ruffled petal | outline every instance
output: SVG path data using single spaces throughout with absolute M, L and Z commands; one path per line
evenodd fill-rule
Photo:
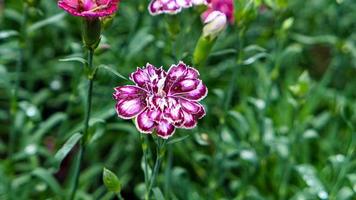
M 136 83 L 137 86 L 144 88 L 146 88 L 146 83 L 150 81 L 149 77 L 145 69 L 137 68 L 137 70 L 131 74 L 130 79 L 135 83 Z
M 199 119 L 203 118 L 206 114 L 206 112 L 204 106 L 200 105 L 200 107 L 199 112 L 195 114 L 195 118 L 198 119 Z
M 199 101 L 206 97 L 208 90 L 206 86 L 201 82 L 203 81 L 199 81 L 199 83 L 197 87 L 193 90 L 189 91 L 190 92 L 178 93 L 174 94 L 174 96 L 181 97 L 185 98 L 189 100 Z
M 182 80 L 173 84 L 169 93 L 173 95 L 177 93 L 182 93 L 189 92 L 197 88 L 201 81 L 200 81 L 197 79 L 186 79 Z
M 178 104 L 177 106 L 169 108 L 166 108 L 164 112 L 164 118 L 168 120 L 168 121 L 176 126 L 180 126 L 182 121 L 183 121 L 183 115 L 181 109 L 181 108 Z
M 182 76 L 185 75 L 187 68 L 187 67 L 183 62 L 179 62 L 178 65 L 172 65 L 168 71 L 167 75 L 167 79 L 174 80 L 176 80 Z
M 157 135 L 162 138 L 165 139 L 167 139 L 173 135 L 175 131 L 175 127 L 170 123 L 169 124 L 168 120 L 163 119 L 161 120 L 160 120 L 156 128 L 157 130 Z
M 103 17 L 108 16 L 113 14 L 117 11 L 119 2 L 119 0 L 99 0 L 95 3 L 91 0 L 87 0 L 82 3 L 79 3 L 78 0 L 61 0 L 58 2 L 58 6 L 74 16 L 87 17 L 85 18 L 99 17 Z
M 141 97 L 143 100 L 146 96 L 146 91 L 141 88 L 140 88 L 136 86 L 132 86 L 128 85 L 129 86 L 123 86 L 114 88 L 115 92 L 114 91 L 113 97 L 115 100 L 128 99 L 136 98 Z
M 147 108 L 146 110 L 142 112 L 137 116 L 135 120 L 137 129 L 142 133 L 152 133 L 155 126 L 155 124 L 154 119 L 149 115 L 149 111 Z
M 116 105 L 116 109 L 118 116 L 124 119 L 130 119 L 134 117 L 143 111 L 146 107 L 146 105 L 144 101 L 140 98 L 136 98 L 132 99 L 124 100 L 119 101 Z
M 180 100 L 180 104 L 184 110 L 185 111 L 191 114 L 196 114 L 200 111 L 202 106 L 197 102 L 193 101 L 186 100 L 181 98 Z
M 161 81 L 163 85 L 166 76 L 166 72 L 161 68 L 157 68 L 152 65 L 148 63 L 147 63 L 146 67 L 141 69 L 142 68 L 137 68 L 137 70 L 130 75 L 130 78 L 134 83 L 135 81 L 136 85 L 149 91 L 153 90 L 157 90 L 157 86 Z
M 183 119 L 184 119 L 183 123 L 183 127 L 188 129 L 192 129 L 193 128 L 197 125 L 197 121 L 193 114 L 191 114 L 187 112 L 183 111 L 182 114 L 183 112 Z

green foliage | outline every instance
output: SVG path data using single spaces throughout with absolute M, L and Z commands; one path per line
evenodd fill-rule
M 103 181 L 107 189 L 112 192 L 116 193 L 120 193 L 121 189 L 121 184 L 119 180 L 115 174 L 109 170 L 105 168 L 104 167 L 103 174 Z
M 152 199 L 182 199 L 186 200 L 229 199 L 241 200 L 250 199 L 311 199 L 354 200 L 356 195 L 356 128 L 356 1 L 349 0 L 236 0 L 235 24 L 228 27 L 217 39 L 205 64 L 199 67 L 201 77 L 210 90 L 207 98 L 203 101 L 207 114 L 193 130 L 177 130 L 173 138 L 167 142 L 167 150 L 152 192 Z M 84 74 L 84 53 L 81 35 L 81 19 L 73 17 L 59 9 L 53 0 L 32 1 L 25 10 L 20 0 L 7 0 L 5 8 L 0 0 L 0 199 L 66 199 L 70 191 L 77 144 L 81 136 L 78 132 L 83 128 L 86 80 Z M 148 62 L 166 69 L 181 60 L 192 65 L 194 49 L 203 29 L 199 14 L 201 8 L 187 9 L 175 16 L 166 15 L 150 16 L 147 10 L 148 1 L 144 0 L 121 1 L 119 11 L 103 32 L 99 46 L 95 53 L 94 66 L 97 71 L 94 84 L 92 116 L 89 129 L 90 135 L 81 171 L 77 199 L 115 199 L 114 194 L 108 191 L 103 183 L 103 167 L 111 168 L 120 179 L 120 190 L 117 183 L 110 191 L 121 191 L 123 199 L 139 199 L 143 197 L 145 190 L 140 135 L 132 121 L 119 119 L 114 111 L 115 103 L 112 98 L 113 88 L 120 85 L 132 84 L 128 77 L 139 66 L 143 66 Z M 152 174 L 155 155 L 154 140 L 149 136 L 147 176 Z M 13 105 L 17 65 L 21 65 L 17 103 Z M 104 170 L 104 175 L 113 183 L 118 182 L 114 174 Z

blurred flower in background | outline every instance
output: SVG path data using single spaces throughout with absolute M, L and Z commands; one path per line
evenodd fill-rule
M 66 11 L 71 14 L 71 15 L 84 17 L 89 18 L 94 18 L 108 16 L 113 14 L 117 11 L 119 2 L 119 0 L 62 0 L 58 1 L 58 6 Z
M 184 8 L 188 8 L 191 7 L 195 5 L 201 5 L 203 4 L 207 5 L 208 4 L 210 0 L 152 0 L 149 5 L 148 9 L 151 15 L 156 15 L 164 13 L 169 14 L 175 14 L 181 11 L 183 7 Z
M 202 15 L 202 20 L 205 22 L 207 18 L 208 18 L 210 14 L 217 15 L 213 13 L 215 12 L 213 11 L 218 11 L 226 15 L 227 20 L 232 24 L 234 21 L 234 4 L 233 0 L 211 0 L 210 2 L 209 0 L 208 8 Z
M 201 119 L 205 114 L 205 108 L 198 102 L 207 96 L 208 89 L 199 78 L 199 72 L 195 69 L 186 65 L 185 63 L 181 62 L 176 65 L 172 65 L 170 69 L 166 72 L 161 68 L 157 68 L 148 63 L 145 68 L 138 68 L 136 72 L 132 73 L 130 79 L 137 84 L 133 86 L 128 85 L 115 88 L 113 96 L 117 102 L 116 109 L 118 116 L 124 119 L 128 119 L 135 118 L 136 126 L 141 133 L 151 133 L 155 130 L 159 137 L 166 139 L 173 135 L 175 128 L 183 128 L 190 129 L 195 127 L 198 119 Z

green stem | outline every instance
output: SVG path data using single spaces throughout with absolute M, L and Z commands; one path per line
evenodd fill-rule
M 342 116 L 342 118 L 348 126 L 350 128 L 351 134 L 351 139 L 347 149 L 346 156 L 344 163 L 341 167 L 341 168 L 337 174 L 336 178 L 335 183 L 331 188 L 330 196 L 330 200 L 336 200 L 338 191 L 340 190 L 340 186 L 341 187 L 344 180 L 345 176 L 348 172 L 349 166 L 350 168 L 349 162 L 351 161 L 352 163 L 352 158 L 355 152 L 356 134 L 355 130 L 353 126 L 348 119 L 344 116 Z
M 159 138 L 157 142 L 156 155 L 156 159 L 154 169 L 152 175 L 150 179 L 148 190 L 146 192 L 145 199 L 148 200 L 149 200 L 150 194 L 151 191 L 154 184 L 155 184 L 156 178 L 158 174 L 161 163 L 165 153 L 165 148 L 166 140 L 165 140 L 161 143 Z
M 120 200 L 124 200 L 124 199 L 121 194 L 120 192 L 118 193 L 116 193 L 117 198 Z
M 224 106 L 224 113 L 228 113 L 227 112 L 230 106 L 235 89 L 236 85 L 236 83 L 239 67 L 241 66 L 242 54 L 244 43 L 243 45 L 244 39 L 243 41 L 244 36 L 244 32 L 242 29 L 240 33 L 239 32 L 238 51 L 236 61 L 236 65 L 233 69 L 233 73 L 229 83 L 228 91 L 226 96 L 226 100 Z M 226 117 L 225 115 L 224 117 Z
M 18 107 L 18 93 L 20 82 L 21 76 L 21 72 L 23 67 L 24 59 L 24 54 L 25 54 L 24 50 L 26 45 L 27 37 L 27 30 L 28 10 L 28 6 L 25 2 L 23 9 L 23 17 L 20 30 L 21 33 L 19 37 L 19 54 L 16 65 L 16 76 L 14 86 L 12 93 L 10 109 L 10 113 L 12 124 L 11 131 L 10 129 L 9 148 L 9 154 L 11 155 L 13 154 L 15 150 L 15 145 L 17 136 L 17 131 L 15 125 L 16 116 Z
M 144 161 L 144 172 L 145 184 L 146 194 L 148 191 L 149 184 L 148 179 L 148 160 L 147 155 L 148 143 L 146 139 L 143 134 L 140 134 L 141 144 L 143 153 Z
M 83 162 L 85 151 L 86 144 L 88 140 L 89 136 L 89 123 L 91 111 L 92 97 L 94 78 L 95 74 L 91 74 L 91 70 L 93 69 L 93 60 L 94 50 L 89 48 L 88 53 L 88 73 L 89 71 L 88 79 L 89 83 L 88 84 L 87 99 L 85 111 L 85 116 L 83 134 L 79 148 L 78 156 L 75 167 L 75 175 L 73 187 L 71 192 L 70 199 L 72 200 L 76 197 L 75 196 L 78 186 L 80 174 L 80 169 Z
M 167 148 L 168 154 L 167 164 L 165 172 L 164 191 L 164 195 L 166 199 L 171 199 L 170 195 L 171 183 L 172 164 L 173 160 L 173 154 L 172 147 L 170 144 Z

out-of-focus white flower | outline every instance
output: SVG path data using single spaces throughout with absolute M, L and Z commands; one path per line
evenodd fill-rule
M 224 30 L 227 24 L 227 18 L 225 14 L 219 11 L 213 11 L 208 15 L 204 21 L 205 27 L 204 25 L 203 32 L 203 36 L 206 37 L 210 37 L 215 38 L 220 32 Z

